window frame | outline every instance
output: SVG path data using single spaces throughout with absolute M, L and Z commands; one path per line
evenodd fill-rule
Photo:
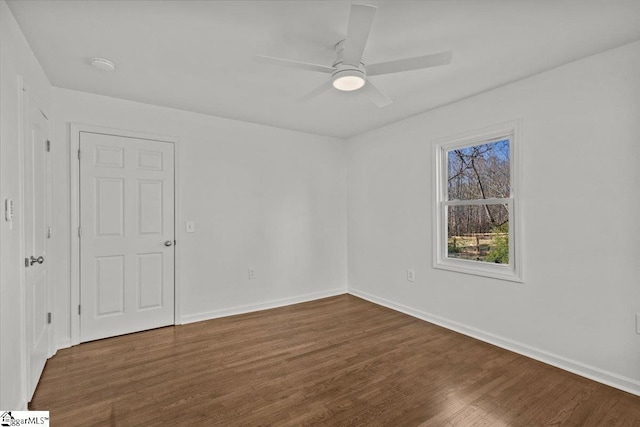
M 521 137 L 520 133 L 521 121 L 512 121 L 482 129 L 438 139 L 433 141 L 435 152 L 434 183 L 434 245 L 433 268 L 522 283 L 522 257 L 520 205 L 521 191 L 521 172 L 520 151 Z M 488 262 L 447 257 L 448 229 L 447 206 L 466 205 L 482 205 L 509 204 L 509 264 L 494 264 Z M 509 139 L 510 187 L 510 196 L 506 198 L 459 200 L 448 201 L 448 151 L 498 141 L 502 139 Z

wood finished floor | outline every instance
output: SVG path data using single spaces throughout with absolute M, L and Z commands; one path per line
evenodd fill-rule
M 61 351 L 48 362 L 30 408 L 50 411 L 52 426 L 212 426 L 305 425 L 394 426 L 559 425 L 578 426 L 603 425 L 640 426 L 640 397 L 635 396 L 348 295 L 344 295 L 302 304 L 175 327 L 170 327 L 87 343 Z

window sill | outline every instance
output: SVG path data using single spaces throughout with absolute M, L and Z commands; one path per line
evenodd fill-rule
M 433 267 L 437 269 L 452 271 L 467 274 L 519 283 L 523 283 L 522 277 L 512 266 L 500 265 L 494 265 L 487 263 L 475 261 L 447 259 L 445 260 L 438 260 L 434 262 Z

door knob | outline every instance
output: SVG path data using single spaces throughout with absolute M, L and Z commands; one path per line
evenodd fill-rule
M 164 243 L 164 245 L 168 247 L 172 246 L 173 242 L 170 240 L 166 240 Z
M 44 260 L 44 257 L 42 256 L 38 256 L 40 257 L 36 258 L 33 256 L 31 256 L 30 259 L 30 265 L 32 265 L 35 263 L 43 264 Z

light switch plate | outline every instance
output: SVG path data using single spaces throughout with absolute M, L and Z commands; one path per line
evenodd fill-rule
M 195 226 L 194 221 L 188 220 L 187 220 L 185 224 L 185 228 L 187 233 L 191 233 L 195 232 Z
M 11 230 L 13 230 L 14 205 L 14 204 L 12 199 L 5 199 L 5 219 L 9 224 L 10 231 Z

